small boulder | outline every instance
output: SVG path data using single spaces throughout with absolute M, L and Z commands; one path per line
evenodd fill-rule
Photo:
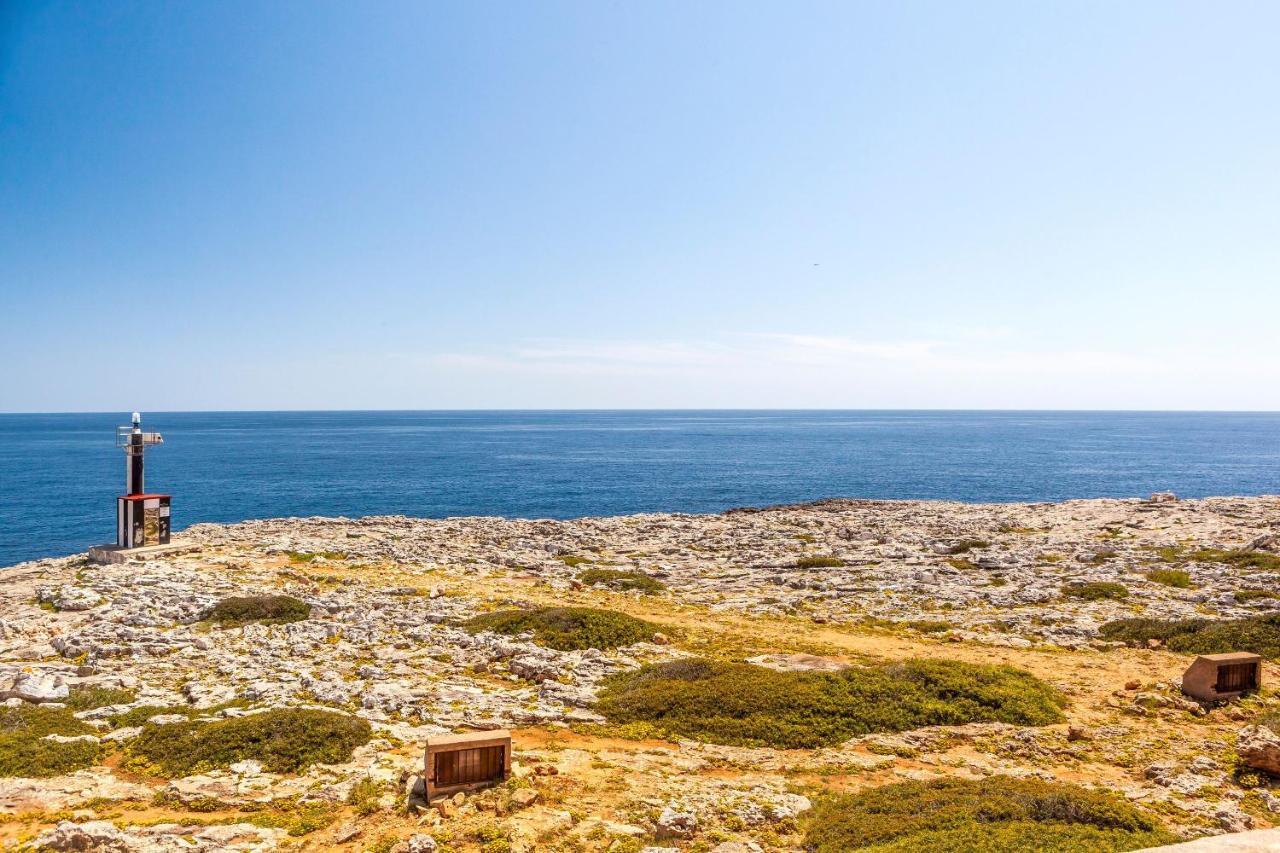
M 58 851 L 129 851 L 131 847 L 126 836 L 109 821 L 94 821 L 78 824 L 71 821 L 62 821 L 54 828 L 46 831 L 36 838 L 33 844 L 34 848 Z
M 658 839 L 681 838 L 691 837 L 697 829 L 698 823 L 696 814 L 686 811 L 678 811 L 668 804 L 662 811 L 657 821 L 655 834 Z
M 69 696 L 69 688 L 61 674 L 25 673 L 17 674 L 8 693 L 8 698 L 16 698 L 30 703 L 61 702 Z
M 348 842 L 354 839 L 360 835 L 362 831 L 360 827 L 354 822 L 348 822 L 339 827 L 336 831 L 334 837 L 334 842 L 340 844 Z
M 423 834 L 414 834 L 407 839 L 406 844 L 406 849 L 407 853 L 436 853 L 438 847 L 437 843 L 432 836 Z
M 522 788 L 516 790 L 511 796 L 510 800 L 513 808 L 520 809 L 526 808 L 533 805 L 537 800 L 539 796 L 539 792 L 531 788 Z
M 1264 725 L 1251 725 L 1240 731 L 1237 741 L 1237 751 L 1241 759 L 1247 766 L 1275 775 L 1280 775 L 1280 735 L 1269 727 Z

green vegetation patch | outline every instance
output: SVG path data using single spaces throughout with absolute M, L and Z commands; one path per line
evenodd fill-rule
M 74 717 L 69 709 L 25 705 L 17 708 L 0 707 L 0 777 L 42 778 L 62 775 L 97 764 L 107 749 L 95 741 L 74 741 L 63 743 L 41 739 L 46 735 L 77 736 L 96 733 L 95 729 Z
M 247 817 L 247 822 L 259 827 L 285 829 L 290 836 L 299 837 L 329 826 L 337 820 L 338 814 L 330 803 L 300 803 L 295 800 L 286 799 L 273 801 Z
M 1129 590 L 1122 584 L 1114 582 L 1095 581 L 1097 582 L 1075 582 L 1064 585 L 1061 590 L 1062 594 L 1067 597 L 1091 601 L 1102 600 L 1123 600 L 1129 596 Z
M 578 580 L 588 586 L 601 584 L 611 589 L 622 591 L 636 590 L 646 594 L 652 594 L 660 592 L 666 588 L 663 583 L 638 570 L 620 570 L 595 568 L 584 571 L 578 576 Z
M 1266 599 L 1276 599 L 1280 598 L 1280 593 L 1272 590 L 1264 589 L 1242 589 L 1235 592 L 1234 596 L 1238 602 L 1242 603 L 1255 600 Z
M 845 561 L 838 557 L 830 555 L 811 555 L 798 558 L 795 562 L 794 567 L 799 569 L 832 568 L 845 566 Z
M 236 626 L 251 623 L 280 624 L 306 620 L 310 614 L 311 606 L 305 602 L 287 595 L 262 595 L 253 596 L 230 597 L 219 602 L 204 615 L 206 619 L 223 626 Z
M 506 610 L 480 615 L 464 623 L 464 627 L 473 633 L 489 630 L 510 636 L 532 631 L 535 642 L 546 647 L 563 651 L 589 649 L 610 649 L 652 639 L 655 633 L 663 630 L 661 626 L 620 613 L 603 609 L 580 607 L 544 607 L 527 610 Z
M 152 716 L 179 714 L 189 718 L 195 713 L 208 714 L 215 713 L 212 709 L 199 711 L 191 706 L 167 706 L 145 705 L 136 707 L 111 717 L 109 721 L 113 728 L 139 727 L 144 726 Z
M 1189 572 L 1181 569 L 1153 569 L 1146 573 L 1147 580 L 1167 586 L 1178 588 L 1191 588 L 1193 584 Z
M 1165 562 L 1214 562 L 1228 565 L 1238 568 L 1256 569 L 1266 571 L 1280 571 L 1280 555 L 1267 552 L 1244 549 L 1232 549 L 1200 548 L 1189 551 L 1180 546 L 1167 546 L 1155 549 L 1158 558 Z
M 945 849 L 951 853 L 1072 853 L 1079 851 L 1125 851 L 1164 844 L 1174 840 L 1159 824 L 1113 793 L 1088 790 L 1074 785 L 994 775 L 977 781 L 954 779 L 893 784 L 819 801 L 806 825 L 806 848 L 821 853 L 843 853 L 850 850 L 902 853 Z
M 279 709 L 209 722 L 194 721 L 161 725 L 147 724 L 127 748 L 132 766 L 173 778 L 222 767 L 249 758 L 260 760 L 266 770 L 279 773 L 297 772 L 313 764 L 333 764 L 349 760 L 354 749 L 368 742 L 371 732 L 369 724 L 360 718 L 314 709 Z
M 1235 549 L 1229 550 L 1206 548 L 1192 551 L 1184 555 L 1186 559 L 1201 562 L 1216 562 L 1226 564 L 1238 568 L 1244 568 L 1268 571 L 1280 571 L 1280 555 L 1259 551 L 1254 551 L 1243 549 Z
M 922 633 L 942 633 L 952 630 L 955 626 L 948 622 L 940 620 L 917 619 L 915 620 L 908 620 L 898 623 L 905 627 L 913 629 Z
M 651 665 L 607 678 L 596 709 L 616 725 L 645 724 L 658 734 L 730 745 L 811 748 L 838 744 L 851 737 L 877 732 L 902 731 L 932 725 L 958 725 L 972 722 L 995 721 L 1025 725 L 1044 725 L 1061 721 L 1065 699 L 1056 690 L 1023 671 L 1000 665 L 978 665 L 946 660 L 917 660 L 838 672 L 781 672 L 753 665 L 692 658 Z
M 354 782 L 346 800 L 348 804 L 353 806 L 357 814 L 364 816 L 369 816 L 381 810 L 380 799 L 385 790 L 384 785 L 376 781 L 372 777 L 366 776 Z
M 291 563 L 298 564 L 310 563 L 319 558 L 330 560 L 345 560 L 348 556 L 345 552 L 333 551 L 310 552 L 286 551 L 286 555 Z
M 1172 651 L 1200 654 L 1211 654 L 1235 651 L 1247 651 L 1269 658 L 1280 658 L 1280 614 L 1269 614 L 1233 620 L 1193 619 L 1183 620 L 1160 620 L 1141 618 L 1124 619 L 1106 623 L 1100 629 L 1100 636 L 1107 639 L 1143 645 L 1150 639 L 1160 640 Z
M 84 711 L 107 706 L 128 704 L 134 701 L 136 697 L 135 691 L 129 689 L 97 686 L 77 686 L 70 689 L 68 696 L 64 701 L 69 708 L 76 711 Z

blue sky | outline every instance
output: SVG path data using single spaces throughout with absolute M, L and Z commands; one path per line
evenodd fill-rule
M 5 3 L 0 20 L 0 411 L 337 408 L 783 407 L 1280 408 L 1280 363 L 1273 340 L 1280 307 L 1280 3 L 832 3 L 424 3 L 220 2 Z

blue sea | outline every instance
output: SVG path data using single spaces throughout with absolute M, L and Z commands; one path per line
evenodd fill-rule
M 479 515 L 562 518 L 647 511 L 716 512 L 730 507 L 795 502 L 827 497 L 928 498 L 999 502 L 1142 496 L 1167 489 L 1185 496 L 1280 494 L 1280 413 L 963 412 L 955 411 L 770 411 L 489 411 L 144 413 L 144 429 L 162 432 L 165 444 L 147 453 L 146 488 L 173 495 L 174 526 L 281 516 L 399 514 L 432 517 Z M 74 553 L 114 538 L 114 497 L 123 490 L 125 457 L 114 445 L 114 428 L 129 418 L 123 413 L 0 415 L 0 566 L 39 557 Z

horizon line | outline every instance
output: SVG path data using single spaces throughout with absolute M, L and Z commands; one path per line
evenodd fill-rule
M 332 408 L 238 409 L 230 408 L 198 409 L 63 410 L 43 411 L 0 411 L 0 417 L 55 415 L 109 415 L 137 411 L 155 414 L 285 414 L 441 413 L 462 414 L 513 413 L 565 414 L 698 412 L 711 413 L 761 412 L 790 413 L 977 413 L 1058 414 L 1230 414 L 1253 415 L 1280 414 L 1280 409 L 1224 409 L 1024 408 L 979 407 L 971 408 L 932 407 L 872 407 L 860 408 L 838 407 L 577 407 L 552 408 L 493 407 L 489 408 Z

